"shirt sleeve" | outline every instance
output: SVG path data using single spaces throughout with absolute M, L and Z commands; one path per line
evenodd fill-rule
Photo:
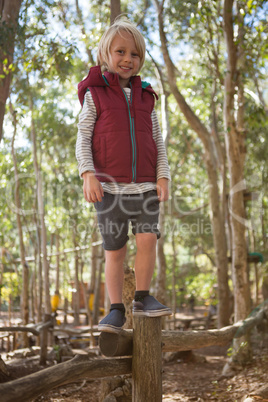
M 89 171 L 95 172 L 93 160 L 92 149 L 92 139 L 95 123 L 97 119 L 97 114 L 95 105 L 90 90 L 85 95 L 84 100 L 83 107 L 81 112 L 79 116 L 77 141 L 76 142 L 76 156 L 78 163 L 79 174 L 80 178 L 84 172 Z
M 157 180 L 161 178 L 165 178 L 169 180 L 171 180 L 170 171 L 167 157 L 166 150 L 162 135 L 157 116 L 155 109 L 153 109 L 151 116 L 152 122 L 153 136 L 153 140 L 154 138 L 157 148 L 158 152 L 157 161 L 156 174 L 157 172 Z

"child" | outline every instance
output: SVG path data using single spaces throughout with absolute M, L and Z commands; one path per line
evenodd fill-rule
M 135 262 L 136 290 L 133 302 L 133 315 L 147 316 L 152 317 L 170 315 L 171 310 L 157 301 L 153 296 L 149 295 L 149 289 L 154 269 L 156 256 L 156 243 L 160 235 L 158 228 L 159 202 L 168 200 L 168 183 L 170 176 L 166 153 L 154 107 L 154 100 L 157 96 L 149 84 L 143 81 L 137 76 L 143 65 L 145 57 L 145 45 L 144 38 L 134 25 L 127 20 L 117 19 L 113 25 L 106 31 L 100 41 L 97 56 L 98 66 L 91 68 L 88 75 L 78 86 L 78 96 L 83 107 L 79 117 L 76 151 L 80 175 L 84 180 L 83 189 L 85 199 L 89 202 L 93 202 L 97 211 L 99 229 L 102 235 L 105 252 L 105 270 L 106 284 L 111 304 L 110 312 L 99 324 L 99 330 L 108 332 L 119 333 L 125 322 L 125 310 L 122 300 L 123 278 L 123 263 L 125 257 L 129 220 L 136 239 L 137 252 Z

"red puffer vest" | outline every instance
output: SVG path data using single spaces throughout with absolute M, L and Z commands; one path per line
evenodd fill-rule
M 106 72 L 102 75 L 100 67 L 96 66 L 91 68 L 88 75 L 78 86 L 78 96 L 82 106 L 86 91 L 89 89 L 92 95 L 97 111 L 97 119 L 94 130 L 92 142 L 92 146 L 94 165 L 96 172 L 96 177 L 103 182 L 108 182 L 112 181 L 129 183 L 132 182 L 156 182 L 156 175 L 157 149 L 152 134 L 152 126 L 151 115 L 154 105 L 154 95 L 158 98 L 154 91 L 148 83 L 142 82 L 139 76 L 134 76 L 130 79 L 131 95 L 131 99 L 129 103 L 127 96 L 119 83 L 119 79 L 117 74 Z

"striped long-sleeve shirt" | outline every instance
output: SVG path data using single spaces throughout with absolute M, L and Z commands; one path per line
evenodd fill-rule
M 92 151 L 92 139 L 95 123 L 97 119 L 97 114 L 95 105 L 90 90 L 85 95 L 83 107 L 79 117 L 77 142 L 76 143 L 76 156 L 78 163 L 79 172 L 80 176 L 87 171 L 95 172 Z M 157 176 L 157 180 L 161 178 L 166 178 L 170 181 L 170 172 L 166 152 L 157 116 L 155 110 L 153 110 L 151 116 L 152 120 L 153 138 L 156 144 L 158 152 L 156 170 Z M 122 193 L 127 194 L 134 194 L 141 193 L 156 189 L 156 183 L 149 182 L 137 183 L 116 183 L 104 182 L 106 183 L 101 183 L 104 191 L 114 194 Z M 130 88 L 124 88 L 124 89 L 130 101 L 131 92 Z

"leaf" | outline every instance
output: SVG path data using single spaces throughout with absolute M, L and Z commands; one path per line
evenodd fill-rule
M 247 1 L 247 5 L 249 12 L 250 12 L 252 8 L 253 0 L 249 0 Z

